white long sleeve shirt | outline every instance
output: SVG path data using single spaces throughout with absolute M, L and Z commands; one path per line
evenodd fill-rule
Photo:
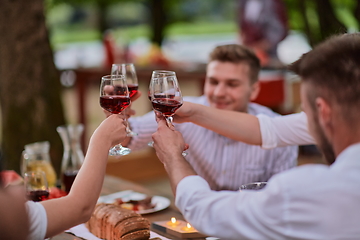
M 311 135 L 309 134 L 307 126 L 307 118 L 305 112 L 293 114 L 271 118 L 263 114 L 257 116 L 259 120 L 262 139 L 262 147 L 266 149 L 270 149 L 276 147 L 280 147 L 292 145 L 305 145 L 314 144 L 315 142 Z
M 238 190 L 241 185 L 246 183 L 260 181 L 266 181 L 272 176 L 277 173 L 291 168 L 297 166 L 297 158 L 298 150 L 296 146 L 276 148 L 269 150 L 264 149 L 259 146 L 250 145 L 227 138 L 212 131 L 192 123 L 175 124 L 175 127 L 183 136 L 186 143 L 190 146 L 187 152 L 186 160 L 190 163 L 196 172 L 207 181 L 213 190 Z M 134 137 L 128 147 L 134 150 L 140 149 L 147 145 L 148 142 L 152 140 L 151 136 L 157 129 L 154 113 L 151 112 L 143 116 L 129 119 L 132 130 L 140 135 Z M 250 103 L 248 107 L 248 112 L 253 115 L 262 114 L 271 117 L 279 116 L 267 108 L 258 104 Z M 185 97 L 183 100 L 209 106 L 208 105 L 205 95 L 200 97 Z
M 303 165 L 273 176 L 268 182 L 267 186 L 262 191 L 254 191 L 248 190 L 235 192 L 227 191 L 212 191 L 206 181 L 198 176 L 189 176 L 180 181 L 176 190 L 176 205 L 183 214 L 186 220 L 199 231 L 207 235 L 227 239 L 322 239 L 326 240 L 333 239 L 360 239 L 360 143 L 348 147 L 342 152 L 331 166 L 316 164 Z

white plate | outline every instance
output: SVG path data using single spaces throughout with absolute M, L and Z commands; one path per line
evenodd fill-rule
M 116 198 L 120 198 L 124 201 L 135 200 L 140 200 L 144 199 L 147 195 L 129 190 L 125 190 L 127 191 L 123 191 L 103 196 L 99 197 L 98 202 L 99 203 L 114 203 Z M 155 204 L 155 207 L 150 209 L 136 211 L 137 213 L 142 214 L 147 214 L 159 211 L 167 208 L 170 204 L 170 200 L 167 198 L 160 196 L 152 196 L 152 203 Z

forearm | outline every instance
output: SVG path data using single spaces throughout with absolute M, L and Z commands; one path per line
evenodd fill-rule
M 175 156 L 170 156 L 166 158 L 170 160 L 164 163 L 164 167 L 169 177 L 172 190 L 174 194 L 175 196 L 176 194 L 176 188 L 179 182 L 184 178 L 191 175 L 197 175 L 196 173 L 188 162 L 180 155 L 173 155 Z
M 90 139 L 89 147 L 83 164 L 75 179 L 70 192 L 66 197 L 42 202 L 42 203 L 46 210 L 48 220 L 47 237 L 52 236 L 66 229 L 86 221 L 90 217 L 99 196 L 101 189 L 106 168 L 106 163 L 108 156 L 108 152 L 110 144 L 103 141 L 96 142 Z
M 222 135 L 235 140 L 244 142 L 248 144 L 257 145 L 261 145 L 262 143 L 259 121 L 258 121 L 257 117 L 246 113 L 236 112 L 234 111 L 222 110 L 208 107 L 198 104 L 192 104 L 192 112 L 187 121 L 189 121 L 218 133 Z

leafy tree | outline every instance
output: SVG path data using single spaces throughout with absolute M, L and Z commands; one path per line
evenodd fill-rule
M 289 0 L 285 0 L 287 6 L 290 19 L 290 26 L 292 29 L 299 30 L 307 35 L 310 45 L 313 46 L 330 36 L 337 33 L 344 33 L 348 31 L 349 28 L 358 29 L 360 21 L 360 1 L 350 0 L 295 0 L 297 1 Z
M 97 13 L 98 31 L 102 34 L 110 28 L 110 27 L 106 20 L 107 10 L 113 4 L 121 2 L 138 2 L 144 4 L 148 10 L 149 13 L 147 22 L 149 23 L 151 29 L 149 39 L 154 43 L 161 45 L 164 38 L 165 30 L 169 23 L 169 16 L 171 16 L 171 9 L 175 9 L 173 6 L 179 3 L 179 0 L 87 0 L 89 1 L 81 0 L 48 0 L 49 6 L 53 6 L 57 4 L 65 3 L 74 6 L 80 6 L 89 5 L 89 4 L 96 7 L 98 14 Z

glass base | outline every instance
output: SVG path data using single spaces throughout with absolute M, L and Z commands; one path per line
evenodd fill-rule
M 153 141 L 150 141 L 150 143 L 149 141 L 147 145 L 150 147 L 153 147 L 154 142 Z M 189 154 L 185 151 L 183 151 L 182 154 L 183 157 L 185 157 Z
M 122 156 L 127 155 L 131 153 L 131 149 L 124 147 L 120 145 L 116 145 L 116 146 L 110 149 L 109 151 L 109 155 L 112 156 Z
M 137 136 L 139 134 L 132 131 L 128 131 L 127 134 L 128 138 L 129 137 Z

